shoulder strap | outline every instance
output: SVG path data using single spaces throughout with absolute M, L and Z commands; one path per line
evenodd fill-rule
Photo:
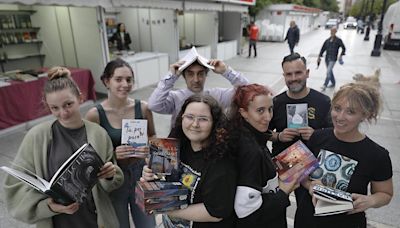
M 137 99 L 135 99 L 135 119 L 144 119 L 143 113 L 142 112 L 141 101 Z
M 107 118 L 104 109 L 101 104 L 96 104 L 96 106 L 95 106 L 98 112 L 99 116 L 100 126 L 104 127 L 105 128 L 109 127 L 110 126 Z

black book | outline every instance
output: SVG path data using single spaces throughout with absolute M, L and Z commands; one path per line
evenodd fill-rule
M 21 171 L 5 166 L 0 167 L 4 171 L 34 188 L 40 192 L 54 199 L 58 204 L 68 205 L 75 202 L 81 203 L 85 201 L 91 190 L 98 181 L 97 175 L 104 163 L 98 154 L 90 144 L 87 143 L 82 146 L 68 159 L 61 166 L 54 175 L 49 182 L 33 173 L 28 170 Z

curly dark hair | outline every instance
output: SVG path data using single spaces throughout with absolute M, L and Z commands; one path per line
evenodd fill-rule
M 204 155 L 205 160 L 212 159 L 216 159 L 228 156 L 232 148 L 232 143 L 230 139 L 228 130 L 227 125 L 227 117 L 218 103 L 212 96 L 199 94 L 195 94 L 186 99 L 177 117 L 174 131 L 173 136 L 181 140 L 181 145 L 190 145 L 190 141 L 184 133 L 182 127 L 182 116 L 186 109 L 188 105 L 194 102 L 200 102 L 206 104 L 210 108 L 210 112 L 212 117 L 212 128 L 210 133 L 208 137 L 205 141 L 203 150 L 205 154 Z

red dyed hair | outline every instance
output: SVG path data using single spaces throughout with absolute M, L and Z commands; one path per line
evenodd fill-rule
M 232 103 L 238 108 L 242 108 L 246 110 L 249 104 L 256 96 L 263 95 L 272 96 L 272 93 L 268 87 L 257 84 L 251 84 L 247 85 L 239 86 L 234 94 Z

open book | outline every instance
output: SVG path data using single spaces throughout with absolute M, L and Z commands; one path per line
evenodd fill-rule
M 191 47 L 193 48 L 179 61 L 184 61 L 184 64 L 182 65 L 178 68 L 178 72 L 181 73 L 189 66 L 194 62 L 196 61 L 201 65 L 207 68 L 211 69 L 215 69 L 214 66 L 212 66 L 208 64 L 209 60 L 202 56 L 198 53 L 195 47 Z
M 293 175 L 299 172 L 302 172 L 298 182 L 302 181 L 305 178 L 311 173 L 318 167 L 318 161 L 313 154 L 301 140 L 299 140 L 290 146 L 272 159 L 275 165 L 280 179 L 285 182 L 291 182 L 293 178 Z
M 123 119 L 122 122 L 121 145 L 130 145 L 135 148 L 136 148 L 140 147 L 144 149 L 141 152 L 137 150 L 127 156 L 128 157 L 137 157 L 142 158 L 147 157 L 148 153 L 148 142 L 147 125 L 147 120 L 143 119 Z M 143 148 L 147 147 L 146 149 Z
M 317 201 L 315 208 L 315 216 L 324 216 L 338 214 L 347 212 L 353 210 L 353 201 L 350 193 L 333 188 L 321 185 L 315 185 L 313 188 L 313 194 Z
M 81 203 L 85 201 L 92 188 L 98 181 L 97 175 L 104 163 L 100 157 L 90 144 L 87 143 L 82 146 L 68 159 L 61 166 L 54 175 L 49 182 L 40 177 L 28 170 L 20 171 L 19 170 L 4 166 L 0 167 L 4 171 L 39 191 L 40 192 L 47 195 L 52 198 L 58 203 L 65 205 L 68 205 L 74 202 Z

